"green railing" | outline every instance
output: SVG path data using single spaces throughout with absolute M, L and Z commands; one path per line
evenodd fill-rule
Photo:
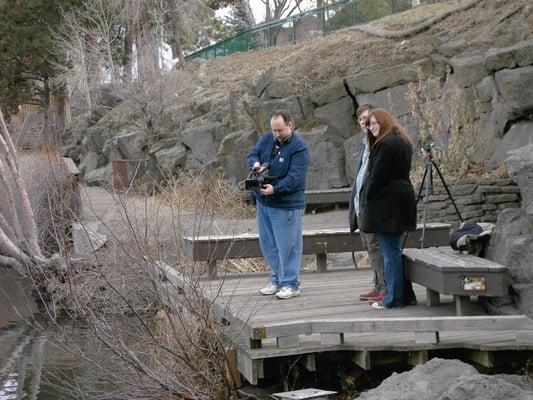
M 287 44 L 293 44 L 320 36 L 324 36 L 343 28 L 368 22 L 392 14 L 410 9 L 412 6 L 413 0 L 341 0 L 331 4 L 280 20 L 264 23 L 230 38 L 195 52 L 187 56 L 187 60 L 198 58 L 208 59 L 226 56 L 238 52 L 244 52 L 255 49 Z M 419 4 L 427 4 L 436 3 L 443 0 L 421 0 Z

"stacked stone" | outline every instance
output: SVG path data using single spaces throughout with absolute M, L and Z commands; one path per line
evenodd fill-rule
M 521 204 L 520 190 L 511 179 L 465 179 L 456 181 L 447 182 L 448 187 L 464 221 L 469 222 L 490 222 L 495 223 L 501 210 L 512 208 L 520 208 Z M 453 223 L 459 221 L 458 215 L 441 182 L 434 180 L 434 191 L 429 197 L 427 216 L 427 222 L 440 222 Z M 424 189 L 422 189 L 422 197 L 417 204 L 419 221 L 423 220 L 424 202 Z

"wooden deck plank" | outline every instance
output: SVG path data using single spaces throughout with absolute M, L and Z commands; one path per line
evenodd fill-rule
M 533 350 L 533 340 L 523 343 L 516 341 L 516 329 L 527 329 L 529 322 L 510 318 L 506 320 L 485 316 L 485 321 L 474 321 L 486 315 L 476 301 L 472 302 L 473 312 L 478 317 L 468 317 L 473 323 L 463 320 L 456 324 L 455 307 L 451 296 L 441 294 L 442 304 L 435 307 L 425 306 L 426 294 L 425 288 L 419 285 L 413 285 L 420 305 L 391 310 L 377 311 L 372 309 L 368 303 L 358 301 L 357 296 L 370 288 L 371 270 L 367 268 L 332 270 L 324 274 L 301 273 L 302 296 L 284 301 L 275 299 L 271 296 L 260 296 L 257 291 L 268 279 L 266 274 L 216 281 L 202 281 L 201 285 L 207 296 L 218 295 L 213 300 L 219 312 L 231 317 L 236 324 L 229 325 L 233 329 L 242 331 L 237 343 L 241 357 L 256 360 L 300 354 L 310 354 L 327 351 L 418 351 L 456 349 L 467 349 L 483 351 L 518 350 Z M 440 342 L 435 344 L 415 344 L 415 330 L 431 331 L 433 329 L 439 329 Z M 278 349 L 276 338 L 299 335 L 297 340 L 292 340 L 289 348 Z M 343 340 L 321 340 L 320 332 L 328 335 L 342 333 Z M 261 340 L 261 348 L 249 349 L 249 336 Z M 366 330 L 368 332 L 349 332 L 355 330 Z M 464 331 L 453 331 L 458 327 Z
M 311 273 L 301 273 L 302 296 L 285 301 L 276 300 L 271 296 L 260 296 L 257 291 L 268 279 L 266 274 L 248 275 L 242 278 L 236 277 L 226 280 L 197 282 L 206 297 L 212 299 L 215 312 L 231 323 L 227 328 L 230 336 L 235 335 L 233 343 L 238 351 L 237 362 L 240 370 L 250 382 L 257 383 L 263 376 L 263 359 L 305 354 L 312 356 L 316 353 L 332 351 L 348 351 L 368 354 L 367 367 L 371 366 L 371 352 L 378 351 L 409 352 L 426 352 L 430 350 L 463 349 L 484 352 L 507 350 L 518 351 L 533 351 L 533 339 L 522 342 L 516 340 L 518 329 L 530 329 L 531 321 L 527 320 L 486 316 L 477 303 L 473 302 L 473 311 L 479 316 L 460 319 L 454 317 L 455 311 L 451 296 L 442 296 L 442 305 L 435 307 L 424 306 L 426 298 L 425 287 L 413 285 L 420 305 L 385 311 L 373 310 L 368 303 L 357 301 L 357 295 L 370 289 L 371 270 L 367 268 L 355 270 L 350 268 L 321 274 Z M 416 331 L 439 332 L 439 343 L 415 343 Z M 176 275 L 162 285 L 170 291 L 176 291 L 184 281 Z

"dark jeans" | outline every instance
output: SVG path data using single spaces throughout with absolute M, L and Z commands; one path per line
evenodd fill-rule
M 382 303 L 387 307 L 400 307 L 404 305 L 404 272 L 402 255 L 401 250 L 401 233 L 376 233 L 376 234 L 384 260 L 384 272 L 387 289 L 387 293 Z

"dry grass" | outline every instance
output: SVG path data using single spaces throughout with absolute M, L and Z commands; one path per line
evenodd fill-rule
M 190 213 L 205 213 L 208 215 L 235 219 L 248 218 L 254 215 L 253 208 L 247 200 L 249 195 L 237 186 L 232 184 L 226 180 L 218 173 L 205 170 L 197 175 L 183 175 L 176 179 L 168 181 L 166 185 L 162 188 L 161 197 L 172 209 Z
M 229 93 L 234 92 L 241 92 L 265 72 L 271 69 L 274 77 L 281 77 L 292 85 L 295 94 L 305 92 L 309 89 L 322 86 L 335 79 L 367 70 L 372 70 L 398 64 L 409 63 L 434 53 L 434 38 L 442 36 L 456 40 L 478 41 L 480 51 L 489 47 L 498 47 L 512 44 L 513 39 L 504 35 L 498 35 L 498 30 L 517 24 L 529 24 L 527 17 L 517 13 L 502 21 L 509 11 L 528 4 L 528 0 L 509 0 L 499 7 L 486 7 L 478 6 L 452 16 L 438 23 L 427 31 L 413 37 L 403 46 L 398 45 L 400 41 L 375 38 L 349 28 L 334 33 L 324 38 L 319 38 L 303 43 L 251 51 L 246 53 L 239 53 L 226 57 L 193 63 L 187 74 L 193 73 L 196 82 L 212 91 Z M 457 5 L 459 1 L 453 0 L 424 6 L 372 22 L 371 25 L 393 30 L 409 27 Z
M 433 98 L 429 95 L 439 84 L 438 79 L 429 79 L 421 76 L 418 82 L 410 84 L 407 99 L 410 106 L 410 112 L 419 133 L 418 140 L 414 145 L 415 150 L 411 175 L 413 182 L 419 183 L 422 179 L 426 167 L 427 159 L 425 147 L 428 143 L 434 143 L 433 158 L 446 178 L 451 180 L 476 177 L 477 178 L 500 178 L 506 175 L 505 169 L 501 167 L 490 171 L 486 167 L 487 160 L 477 157 L 484 149 L 486 138 L 480 131 L 480 120 L 470 118 L 468 108 L 477 107 L 477 104 L 469 104 L 464 91 L 456 85 L 449 85 L 446 98 L 441 97 Z M 449 104 L 449 127 L 445 129 L 442 114 Z M 481 112 L 477 109 L 472 113 L 477 115 Z M 453 82 L 448 75 L 448 81 Z

